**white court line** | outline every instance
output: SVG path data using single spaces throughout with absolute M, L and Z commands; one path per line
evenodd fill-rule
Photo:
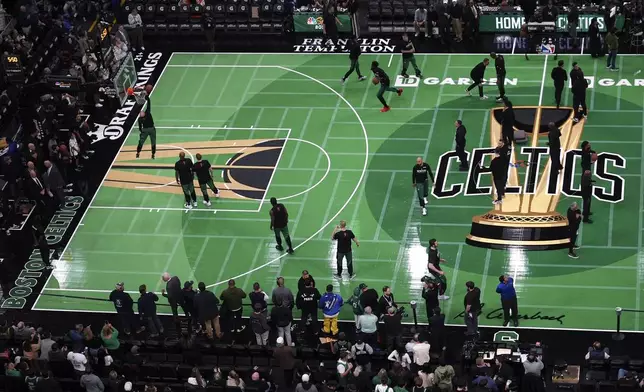
M 329 155 L 322 147 L 317 144 L 307 140 L 297 138 L 293 138 L 289 140 L 302 142 L 310 144 L 315 146 L 319 148 L 322 153 L 326 156 L 327 160 L 327 167 L 325 172 L 322 178 L 316 183 L 307 189 L 296 194 L 278 198 L 281 200 L 285 200 L 293 198 L 309 192 L 315 188 L 326 179 L 331 169 L 331 159 Z
M 543 96 L 545 84 L 547 70 L 547 66 L 548 54 L 546 54 L 544 58 L 543 71 L 542 75 L 541 86 L 539 96 L 538 106 L 541 106 L 543 101 Z
M 221 52 L 216 55 L 235 55 L 239 54 L 248 55 L 283 55 L 306 56 L 318 56 L 323 55 L 348 56 L 348 53 L 339 53 L 327 52 L 323 53 L 289 52 L 259 52 L 255 53 L 241 52 Z M 416 56 L 446 56 L 450 55 L 455 56 L 476 56 L 480 54 L 474 53 L 415 53 Z M 214 54 L 210 52 L 174 52 L 173 55 L 206 55 L 211 56 Z M 504 56 L 524 56 L 524 54 L 504 54 Z M 642 56 L 635 54 L 618 54 L 621 56 Z M 369 54 L 365 53 L 361 56 L 375 56 L 381 54 Z M 559 56 L 573 56 L 573 54 L 562 54 Z M 292 66 L 296 66 L 294 63 Z
M 382 225 L 386 211 L 389 205 L 389 201 L 391 192 L 394 182 L 396 173 L 392 171 L 390 180 L 387 189 L 386 196 L 384 201 L 376 228 L 376 232 L 374 236 L 374 240 L 378 240 L 380 236 Z
M 158 211 L 156 212 L 165 211 L 186 211 L 186 208 L 159 207 L 146 207 L 138 206 L 140 207 L 130 206 L 90 206 L 87 208 L 96 209 L 129 210 L 141 210 Z M 218 212 L 225 212 L 248 213 L 257 213 L 257 210 L 231 209 L 202 209 L 194 208 L 188 211 L 191 213 L 196 212 L 205 212 L 209 213 Z
M 124 146 L 132 130 L 135 126 L 137 122 L 135 120 L 127 134 L 124 137 L 121 146 L 115 155 L 97 189 L 89 203 L 88 206 L 80 218 L 78 223 L 81 223 L 92 205 L 92 204 L 102 188 L 107 176 Z M 52 260 L 52 264 L 58 262 L 63 258 L 74 238 L 78 230 L 82 226 L 78 224 L 72 233 L 67 243 L 63 249 L 58 260 Z M 159 83 L 168 66 L 174 57 L 174 53 L 172 53 L 165 66 L 159 75 L 159 76 L 151 91 L 150 96 L 151 97 L 156 87 Z M 43 286 L 43 292 L 54 275 L 55 269 L 50 272 L 50 274 Z M 35 310 L 35 309 L 41 296 L 40 292 L 30 309 Z
M 289 140 L 289 137 L 291 133 L 291 130 L 289 130 L 285 139 L 284 140 L 282 147 L 278 156 L 277 162 L 275 164 L 267 185 L 261 200 L 257 209 L 257 212 L 260 212 L 262 208 L 265 201 L 267 195 L 270 189 L 270 186 L 278 169 L 278 167 Z
M 275 128 L 253 127 L 229 127 L 225 126 L 217 127 L 207 127 L 199 126 L 201 127 L 175 126 L 157 126 L 156 129 L 177 129 L 202 130 L 235 130 L 258 131 L 290 131 L 290 128 Z
M 638 216 L 638 238 L 636 262 L 636 266 L 638 269 L 636 283 L 636 300 L 635 309 L 640 309 L 641 299 L 641 281 L 643 257 L 642 250 L 642 240 L 644 221 L 642 214 L 644 209 L 644 180 L 640 179 L 640 193 Z M 640 173 L 644 173 L 644 143 L 641 143 L 641 169 Z M 639 324 L 640 314 L 638 311 L 635 316 L 635 328 L 639 330 Z M 642 129 L 642 139 L 644 142 L 644 126 Z M 644 125 L 644 109 L 642 112 L 642 121 Z M 642 98 L 642 104 L 644 108 L 644 95 Z

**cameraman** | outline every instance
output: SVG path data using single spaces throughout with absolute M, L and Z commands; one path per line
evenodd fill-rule
M 384 325 L 385 339 L 388 351 L 390 351 L 400 346 L 401 344 L 402 325 L 402 321 L 403 313 L 399 311 L 396 307 L 392 306 L 387 309 L 387 311 L 382 320 Z

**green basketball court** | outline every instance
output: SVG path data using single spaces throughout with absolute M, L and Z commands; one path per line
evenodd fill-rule
M 579 259 L 570 259 L 566 250 L 532 252 L 481 248 L 464 244 L 474 217 L 492 209 L 492 195 L 464 196 L 439 199 L 431 195 L 427 216 L 423 218 L 411 181 L 411 168 L 420 155 L 436 170 L 440 155 L 453 149 L 455 119 L 462 119 L 467 129 L 467 150 L 491 146 L 490 126 L 496 86 L 485 87 L 489 101 L 463 95 L 471 69 L 484 55 L 418 55 L 425 79 L 406 89 L 401 97 L 386 92 L 385 96 L 393 110 L 383 114 L 368 72 L 370 62 L 377 59 L 393 79 L 401 67 L 400 55 L 362 55 L 359 65 L 369 80 L 359 83 L 354 73 L 344 86 L 339 81 L 350 65 L 346 55 L 252 54 L 176 54 L 172 56 L 152 94 L 152 110 L 157 128 L 157 158 L 151 160 L 148 140 L 139 160 L 134 158 L 139 133 L 135 126 L 33 308 L 37 310 L 84 311 L 113 311 L 112 303 L 93 300 L 106 298 L 116 282 L 125 281 L 126 289 L 134 294 L 142 283 L 158 293 L 162 287 L 160 276 L 165 270 L 186 280 L 203 281 L 219 294 L 231 277 L 247 292 L 257 280 L 268 293 L 280 275 L 293 290 L 303 268 L 310 271 L 321 290 L 331 282 L 347 300 L 356 285 L 363 282 L 379 291 L 389 284 L 398 302 L 421 301 L 419 322 L 425 322 L 421 279 L 426 273 L 428 239 L 437 237 L 444 259 L 450 299 L 441 303 L 451 324 L 460 324 L 466 281 L 472 280 L 481 288 L 484 307 L 480 325 L 501 326 L 500 301 L 495 291 L 499 275 L 507 272 L 515 277 L 522 327 L 609 330 L 615 327 L 615 306 L 640 309 L 642 269 L 642 242 L 644 82 L 636 72 L 644 67 L 643 57 L 619 56 L 619 72 L 606 71 L 604 61 L 563 55 L 567 70 L 575 60 L 594 81 L 587 98 L 589 115 L 580 140 L 590 140 L 595 151 L 617 154 L 625 159 L 625 167 L 609 163 L 607 170 L 624 180 L 623 200 L 615 203 L 593 200 L 594 224 L 581 226 Z M 515 106 L 553 106 L 554 92 L 550 78 L 554 58 L 505 55 L 509 80 L 506 91 Z M 181 150 L 189 157 L 201 153 L 215 168 L 215 181 L 223 196 L 206 207 L 197 187 L 198 207 L 186 212 L 181 189 L 174 184 L 174 163 Z M 346 220 L 362 244 L 354 252 L 355 280 L 330 278 L 335 270 L 335 246 L 329 238 L 339 219 Z M 289 209 L 291 233 L 296 250 L 293 256 L 277 251 L 269 222 L 269 197 L 277 197 Z M 468 172 L 458 172 L 458 162 L 452 161 L 446 186 L 465 181 Z M 622 329 L 636 331 L 644 328 L 634 314 L 624 314 Z M 556 210 L 564 214 L 573 198 L 561 194 Z M 611 185 L 600 178 L 595 185 L 611 191 Z M 573 100 L 566 87 L 563 101 L 569 106 Z M 352 319 L 351 309 L 345 307 L 341 318 Z M 494 77 L 492 64 L 485 77 Z

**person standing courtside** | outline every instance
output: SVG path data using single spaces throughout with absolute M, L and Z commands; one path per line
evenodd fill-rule
M 468 167 L 467 154 L 465 153 L 466 143 L 466 136 L 467 130 L 463 124 L 462 120 L 456 120 L 455 123 L 456 130 L 455 137 L 455 150 L 459 158 L 460 162 L 459 171 L 467 171 Z
M 336 258 L 337 264 L 337 272 L 335 276 L 340 280 L 343 268 L 343 259 L 346 258 L 347 262 L 347 269 L 351 280 L 356 277 L 353 268 L 352 246 L 351 241 L 355 242 L 356 246 L 359 247 L 359 243 L 354 233 L 350 230 L 346 228 L 346 221 L 342 220 L 334 229 L 331 238 L 337 242 L 337 254 Z
M 555 91 L 555 101 L 558 110 L 561 103 L 562 94 L 565 84 L 568 79 L 566 72 L 564 68 L 564 61 L 559 59 L 557 67 L 554 67 L 551 72 L 551 77 L 554 83 Z
M 230 279 L 228 282 L 228 287 L 220 295 L 220 299 L 222 302 L 222 307 L 225 307 L 232 319 L 231 332 L 241 332 L 246 328 L 242 323 L 243 306 L 242 301 L 248 295 L 241 289 L 236 287 L 235 279 Z
M 505 327 L 509 326 L 511 319 L 514 327 L 518 327 L 518 307 L 516 291 L 513 284 L 513 278 L 506 275 L 501 275 L 499 278 L 499 283 L 495 291 L 500 294 L 504 317 L 504 322 L 503 326 Z
M 414 69 L 416 77 L 422 78 L 422 74 L 417 64 L 415 56 L 415 48 L 413 42 L 409 38 L 408 33 L 403 33 L 402 38 L 402 43 L 400 49 L 402 56 L 402 67 L 401 76 L 408 78 L 407 70 L 410 63 Z
M 570 73 L 570 77 L 572 86 L 571 91 L 573 95 L 573 108 L 575 115 L 573 120 L 576 124 L 581 119 L 579 118 L 587 116 L 586 95 L 586 89 L 588 88 L 588 84 L 581 69 L 575 61 L 573 64 L 573 68 Z M 582 111 L 578 110 L 581 105 Z
M 511 149 L 515 140 L 514 135 L 515 115 L 512 102 L 506 98 L 502 100 L 504 104 L 502 122 L 502 135 L 504 144 L 510 149 Z
M 443 300 L 449 299 L 449 296 L 445 295 L 447 288 L 447 280 L 442 269 L 440 265 L 442 263 L 446 263 L 446 260 L 441 257 L 441 254 L 438 248 L 438 243 L 436 239 L 433 238 L 429 240 L 428 261 L 428 269 L 430 273 L 433 277 L 436 282 L 438 282 L 439 294 L 438 299 Z
M 569 249 L 568 256 L 575 259 L 579 257 L 576 255 L 575 250 L 579 248 L 576 244 L 577 237 L 580 224 L 581 220 L 581 212 L 578 207 L 576 202 L 573 202 L 567 211 L 567 215 L 569 236 Z
M 430 166 L 425 162 L 423 161 L 422 157 L 418 157 L 412 171 L 412 185 L 416 190 L 420 205 L 422 209 L 422 215 L 425 216 L 427 215 L 426 205 L 428 204 L 428 199 L 429 188 L 428 179 L 431 178 L 432 182 L 435 182 L 435 178 Z
M 559 171 L 564 168 L 561 163 L 561 144 L 560 142 L 561 132 L 554 122 L 550 122 L 548 125 L 548 141 L 550 160 L 551 167 L 550 168 L 550 184 L 557 182 Z
M 470 78 L 474 81 L 465 91 L 467 96 L 471 96 L 471 90 L 478 86 L 479 96 L 482 101 L 489 98 L 483 94 L 483 80 L 486 68 L 489 63 L 489 59 L 485 58 L 482 62 L 478 64 L 472 69 L 470 73 Z
M 499 95 L 496 99 L 496 102 L 503 102 L 505 99 L 505 81 L 506 75 L 505 60 L 502 54 L 491 53 L 490 56 L 495 62 L 496 78 L 496 83 L 499 91 Z
M 481 308 L 480 295 L 481 293 L 479 288 L 475 286 L 474 282 L 468 281 L 466 284 L 467 291 L 464 300 L 465 313 L 464 311 L 465 324 L 467 328 L 466 335 L 469 336 L 473 336 L 478 335 L 478 316 Z
M 506 160 L 501 154 L 500 148 L 495 149 L 495 156 L 492 160 L 490 164 L 490 169 L 492 173 L 494 188 L 496 189 L 497 197 L 493 202 L 493 204 L 501 204 L 503 200 L 505 193 L 505 188 L 507 180 L 507 167 Z
M 592 179 L 592 175 L 590 170 L 586 170 L 582 173 L 581 182 L 581 194 L 583 202 L 583 223 L 591 224 L 594 222 L 589 218 L 592 214 L 591 209 L 592 191 L 593 187 L 592 183 L 594 182 Z
M 210 199 L 208 195 L 208 188 L 214 192 L 215 197 L 219 198 L 220 196 L 218 188 L 214 185 L 213 176 L 213 170 L 211 165 L 208 160 L 202 160 L 202 156 L 199 152 L 196 155 L 197 162 L 194 164 L 193 169 L 197 177 L 203 197 L 203 203 L 207 206 L 211 206 Z
M 277 244 L 275 248 L 279 251 L 283 251 L 282 241 L 281 236 L 283 235 L 286 243 L 288 247 L 286 251 L 290 254 L 294 253 L 288 227 L 288 212 L 284 205 L 280 203 L 278 203 L 276 197 L 271 197 L 270 200 L 271 205 L 273 206 L 269 212 L 270 218 L 271 218 L 270 229 L 274 231 Z
M 189 159 L 185 158 L 185 152 L 179 152 L 179 159 L 175 164 L 175 176 L 177 184 L 180 185 L 183 191 L 185 200 L 184 208 L 191 209 L 197 206 L 196 195 L 194 188 L 194 182 L 193 162 Z
M 364 81 L 366 78 L 366 76 L 362 75 L 360 70 L 359 63 L 359 58 L 361 54 L 360 44 L 353 38 L 348 42 L 349 50 L 350 68 L 341 80 L 343 84 L 345 83 L 348 78 L 355 70 L 358 76 L 358 81 Z

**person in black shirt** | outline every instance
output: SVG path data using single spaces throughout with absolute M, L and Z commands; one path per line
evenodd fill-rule
M 258 309 L 256 305 L 259 305 L 259 311 L 267 315 L 267 302 L 269 301 L 269 297 L 261 288 L 259 283 L 255 282 L 253 285 L 253 291 L 248 294 L 249 299 L 251 303 L 251 307 L 254 309 Z
M 455 137 L 455 150 L 459 158 L 460 162 L 459 171 L 467 171 L 468 169 L 467 154 L 465 153 L 466 141 L 466 134 L 467 132 L 462 120 L 456 120 L 455 123 L 456 130 Z
M 562 93 L 564 88 L 565 83 L 568 79 L 566 72 L 564 68 L 564 63 L 563 59 L 558 61 L 558 66 L 553 68 L 551 72 L 551 78 L 553 79 L 555 90 L 555 98 L 557 109 L 559 109 L 561 102 Z
M 378 100 L 383 104 L 383 108 L 381 110 L 382 113 L 389 111 L 390 109 L 383 97 L 385 91 L 396 92 L 400 97 L 403 91 L 404 90 L 395 88 L 390 86 L 390 80 L 388 75 L 379 67 L 379 63 L 377 61 L 373 61 L 371 65 L 371 70 L 374 74 L 375 78 L 374 83 L 376 84 L 380 83 L 380 87 L 377 96 Z
M 219 198 L 220 196 L 218 188 L 214 185 L 213 176 L 213 172 L 212 167 L 208 160 L 202 160 L 202 155 L 198 153 L 196 155 L 197 162 L 194 164 L 193 169 L 196 175 L 204 198 L 203 203 L 208 206 L 212 206 L 208 194 L 208 187 L 215 193 L 215 197 Z
M 597 17 L 593 18 L 592 19 L 588 29 L 589 48 L 592 58 L 602 57 L 603 55 L 601 37 L 600 30 Z
M 439 298 L 438 300 L 439 293 L 438 288 L 434 282 L 425 280 L 422 292 L 422 298 L 425 300 L 426 314 L 428 318 L 428 322 L 431 318 L 435 308 L 439 307 Z
M 366 76 L 362 75 L 360 71 L 359 62 L 359 58 L 361 54 L 361 49 L 359 44 L 356 40 L 352 38 L 348 43 L 349 49 L 350 69 L 346 73 L 342 79 L 343 85 L 347 79 L 355 70 L 357 73 L 359 81 L 364 81 L 366 78 Z
M 514 134 L 515 116 L 512 102 L 505 98 L 503 99 L 504 105 L 502 121 L 502 135 L 504 144 L 509 148 L 511 148 L 514 142 Z
M 507 165 L 506 160 L 501 155 L 500 149 L 498 147 L 495 151 L 495 156 L 492 160 L 490 164 L 490 168 L 492 172 L 493 182 L 497 193 L 497 197 L 492 204 L 500 204 L 505 194 L 505 187 L 507 179 Z
M 140 326 L 138 319 L 135 314 L 133 308 L 134 302 L 130 294 L 124 291 L 124 282 L 116 283 L 115 289 L 110 294 L 109 299 L 114 305 L 116 312 L 120 316 L 123 327 L 125 333 L 129 335 L 132 327 L 138 333 L 144 331 L 145 327 Z
M 352 261 L 353 263 L 351 243 L 353 241 L 359 248 L 359 243 L 354 233 L 350 230 L 346 228 L 346 221 L 341 220 L 339 225 L 335 227 L 331 237 L 333 240 L 337 241 L 337 255 L 336 259 L 337 263 L 337 271 L 335 276 L 340 280 L 343 268 L 342 261 L 346 257 L 348 270 L 350 278 L 355 278 Z
M 569 5 L 569 9 L 567 14 L 568 32 L 573 41 L 573 48 L 576 48 L 578 44 L 577 41 L 577 28 L 579 24 L 579 11 L 574 1 L 571 1 Z
M 554 6 L 552 0 L 548 1 L 548 2 L 547 6 L 542 9 L 542 18 L 543 22 L 556 22 L 557 20 L 558 13 L 558 9 Z
M 164 328 L 157 314 L 157 307 L 156 303 L 159 298 L 154 292 L 147 292 L 147 288 L 145 284 L 139 286 L 139 290 L 140 296 L 137 302 L 139 315 L 141 316 L 142 320 L 147 320 L 150 334 L 150 337 L 156 337 L 160 334 L 164 334 Z
M 156 147 L 156 129 L 154 125 L 154 121 L 151 112 L 151 104 L 149 96 L 145 95 L 146 106 L 145 111 L 140 111 L 138 122 L 140 133 L 139 141 L 137 147 L 136 158 L 139 158 L 142 148 L 144 144 L 148 137 L 150 137 L 151 145 L 151 150 L 152 154 L 150 158 L 155 159 Z
M 278 203 L 276 197 L 271 197 L 270 200 L 272 207 L 269 213 L 271 220 L 270 229 L 274 231 L 277 244 L 275 248 L 279 251 L 283 251 L 281 235 L 283 235 L 286 243 L 288 247 L 286 251 L 290 254 L 294 253 L 288 227 L 288 212 L 284 205 L 280 203 Z
M 417 64 L 414 53 L 415 53 L 415 49 L 414 45 L 409 38 L 408 33 L 403 33 L 402 38 L 402 43 L 400 49 L 402 56 L 402 68 L 401 75 L 406 78 L 408 78 L 407 69 L 410 63 L 414 67 L 416 77 L 422 78 L 422 74 Z
M 576 202 L 573 202 L 567 211 L 568 226 L 569 238 L 570 239 L 568 256 L 572 258 L 579 258 L 574 251 L 579 248 L 576 244 L 576 241 L 581 220 L 582 216 L 581 212 L 578 207 Z
M 438 249 L 438 244 L 437 240 L 433 238 L 429 240 L 428 261 L 428 269 L 434 280 L 438 283 L 439 293 L 438 299 L 445 300 L 449 299 L 449 296 L 446 296 L 445 293 L 447 289 L 447 280 L 441 267 L 440 264 L 446 262 L 441 256 L 440 252 Z
M 384 326 L 385 335 L 386 339 L 386 346 L 388 350 L 392 350 L 399 347 L 401 345 L 402 321 L 403 313 L 396 311 L 396 307 L 391 307 L 387 308 L 382 319 Z
M 203 13 L 202 23 L 202 27 L 205 34 L 209 49 L 211 52 L 215 52 L 215 26 L 214 13 L 211 9 L 211 11 L 207 11 Z
M 474 81 L 466 90 L 466 95 L 471 96 L 471 90 L 478 86 L 480 100 L 484 100 L 488 98 L 483 93 L 483 86 L 482 86 L 485 70 L 489 63 L 489 59 L 485 58 L 482 62 L 478 64 L 472 69 L 470 73 L 470 78 Z
M 464 311 L 465 324 L 467 328 L 466 335 L 473 336 L 478 334 L 478 316 L 481 308 L 480 297 L 481 293 L 479 288 L 475 287 L 475 283 L 469 280 L 466 284 L 467 291 L 464 300 L 465 313 Z
M 551 184 L 557 181 L 559 171 L 564 168 L 561 163 L 561 145 L 560 141 L 561 133 L 560 129 L 556 126 L 554 122 L 550 122 L 548 125 L 549 132 L 548 133 L 548 141 L 550 160 L 551 167 L 550 168 L 550 182 Z
M 596 152 L 592 148 L 590 142 L 584 141 L 581 145 L 582 150 L 581 155 L 581 165 L 582 171 L 591 170 L 592 163 L 594 163 L 594 159 L 596 159 Z
M 591 224 L 594 222 L 589 218 L 592 214 L 591 210 L 591 206 L 593 183 L 591 172 L 590 170 L 586 170 L 582 173 L 581 182 L 581 194 L 583 202 L 583 222 L 586 223 Z
M 313 287 L 315 287 L 315 279 L 310 274 L 308 270 L 302 270 L 302 275 L 298 281 L 298 291 L 302 291 L 306 286 L 306 281 L 311 281 L 312 288 Z
M 388 309 L 392 307 L 396 309 L 398 308 L 398 304 L 395 301 L 394 296 L 389 286 L 384 286 L 382 290 L 383 292 L 382 296 L 378 299 L 378 310 L 373 313 L 379 316 L 386 314 Z
M 327 44 L 331 44 L 335 52 L 339 51 L 338 30 L 337 24 L 342 25 L 336 15 L 334 4 L 329 2 L 324 8 L 322 18 L 323 16 L 323 29 L 325 36 L 325 41 Z
M 495 62 L 496 79 L 496 83 L 499 91 L 499 95 L 496 99 L 497 102 L 503 102 L 505 98 L 505 79 L 506 75 L 505 60 L 503 55 L 494 53 L 491 53 L 490 56 Z
M 428 204 L 428 198 L 427 200 L 429 189 L 428 178 L 431 178 L 433 183 L 435 179 L 430 166 L 424 162 L 422 158 L 418 157 L 412 171 L 412 186 L 416 189 L 423 216 L 427 215 L 426 205 Z
M 194 188 L 194 182 L 193 162 L 189 159 L 185 158 L 185 152 L 179 152 L 179 159 L 175 164 L 175 176 L 177 184 L 180 185 L 183 191 L 185 199 L 185 208 L 190 209 L 197 206 L 196 196 Z
M 573 63 L 573 69 L 570 74 L 572 86 L 571 90 L 573 95 L 573 109 L 575 113 L 574 122 L 577 123 L 581 117 L 587 117 L 586 96 L 586 90 L 588 87 L 588 83 L 585 78 L 583 72 L 576 63 Z M 581 105 L 581 111 L 578 109 Z
M 296 307 L 301 310 L 301 327 L 304 331 L 309 324 L 317 333 L 318 315 L 318 305 L 321 295 L 316 287 L 314 287 L 312 280 L 306 280 L 304 289 L 298 291 L 296 298 Z M 309 322 L 309 317 L 310 319 L 310 325 Z

